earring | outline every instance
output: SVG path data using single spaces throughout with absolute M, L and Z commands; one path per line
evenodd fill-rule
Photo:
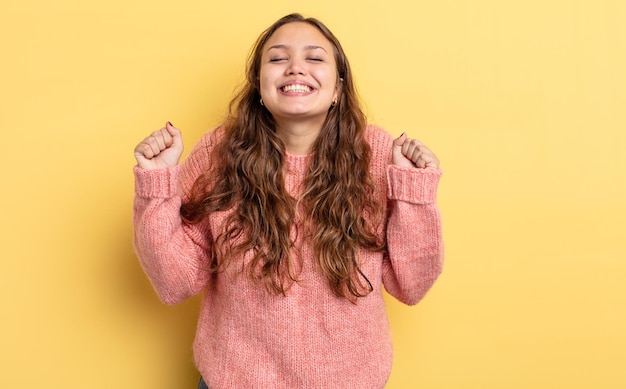
M 331 107 L 332 107 L 336 106 L 338 101 L 337 97 L 334 97 L 331 103 Z
M 264 105 L 263 100 L 261 97 L 260 102 L 260 103 L 263 107 Z

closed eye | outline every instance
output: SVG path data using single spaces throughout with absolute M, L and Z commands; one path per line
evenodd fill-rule
M 277 62 L 284 61 L 287 59 L 285 58 L 272 58 L 268 61 L 271 62 Z

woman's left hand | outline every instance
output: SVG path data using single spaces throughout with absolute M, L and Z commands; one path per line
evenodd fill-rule
M 439 161 L 435 154 L 418 140 L 408 138 L 405 132 L 402 135 L 393 141 L 392 160 L 393 164 L 400 167 L 435 168 L 439 168 Z

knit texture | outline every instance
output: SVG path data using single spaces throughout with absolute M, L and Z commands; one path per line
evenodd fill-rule
M 174 304 L 203 291 L 203 296 L 194 345 L 195 364 L 211 389 L 253 388 L 321 388 L 344 389 L 383 388 L 390 374 L 393 354 L 389 327 L 383 297 L 383 287 L 401 302 L 412 305 L 420 301 L 442 271 L 443 251 L 440 217 L 436 204 L 436 193 L 441 171 L 437 169 L 421 169 L 401 168 L 391 165 L 392 137 L 380 128 L 368 125 L 366 137 L 372 148 L 371 173 L 377 189 L 374 194 L 389 211 L 386 223 L 380 232 L 386 234 L 388 250 L 382 254 L 359 249 L 358 258 L 361 268 L 375 290 L 354 303 L 333 294 L 324 275 L 316 269 L 311 243 L 299 236 L 295 246 L 301 247 L 302 268 L 298 282 L 292 285 L 285 295 L 273 295 L 241 269 L 249 257 L 235 258 L 223 272 L 212 274 L 207 271 L 212 233 L 218 231 L 228 212 L 217 212 L 206 217 L 201 223 L 189 226 L 181 222 L 180 206 L 196 178 L 211 165 L 212 151 L 217 141 L 219 131 L 208 132 L 198 143 L 183 164 L 172 168 L 148 171 L 135 167 L 136 193 L 134 207 L 135 247 L 141 264 L 160 298 L 167 304 Z M 297 198 L 304 177 L 314 157 L 286 154 L 285 186 L 291 195 Z

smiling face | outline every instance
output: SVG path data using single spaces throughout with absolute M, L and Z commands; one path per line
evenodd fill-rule
M 333 46 L 316 27 L 304 22 L 293 22 L 282 26 L 276 30 L 264 45 L 262 51 L 259 82 L 260 82 L 260 93 L 264 104 L 279 125 L 294 122 L 308 122 L 322 124 L 332 104 L 339 96 L 338 76 Z

